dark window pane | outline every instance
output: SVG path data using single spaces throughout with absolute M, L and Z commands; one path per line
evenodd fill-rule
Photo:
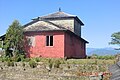
M 50 46 L 53 46 L 53 36 L 50 36 Z
M 46 46 L 49 46 L 49 36 L 46 36 Z

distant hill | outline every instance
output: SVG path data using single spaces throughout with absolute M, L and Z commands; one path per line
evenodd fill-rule
M 102 55 L 114 55 L 118 53 L 120 53 L 120 50 L 116 50 L 113 48 L 87 48 L 87 52 L 86 50 L 87 54 L 88 56 L 89 54 L 89 56 L 93 54 Z

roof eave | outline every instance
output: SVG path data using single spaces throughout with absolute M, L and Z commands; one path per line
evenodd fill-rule
M 24 33 L 33 32 L 46 32 L 57 31 L 68 31 L 65 29 L 62 29 L 58 30 L 43 30 L 33 31 L 35 30 L 31 31 L 24 31 Z
M 24 28 L 38 21 L 36 18 L 35 20 L 33 20 L 28 23 L 22 26 L 24 27 Z
M 80 26 L 84 26 L 84 24 L 77 16 L 75 17 L 74 18 L 82 25 Z
M 39 20 L 53 20 L 56 19 L 54 20 L 59 19 L 68 19 L 73 18 L 77 20 L 81 25 L 82 26 L 84 26 L 84 23 L 76 16 L 71 16 L 67 17 L 57 17 L 47 18 L 43 18 L 39 17 Z

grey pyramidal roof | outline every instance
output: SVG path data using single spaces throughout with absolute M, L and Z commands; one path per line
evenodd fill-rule
M 55 13 L 49 14 L 45 16 L 39 17 L 42 18 L 52 18 L 65 17 L 75 17 L 77 16 L 73 15 L 60 11 Z
M 62 11 L 57 11 L 59 12 L 52 13 L 44 16 L 40 16 L 36 18 L 32 19 L 33 20 L 47 20 L 51 19 L 49 20 L 58 19 L 62 19 L 73 18 L 77 20 L 81 25 L 84 25 L 82 21 L 75 15 L 73 15 L 66 13 Z
M 47 29 L 48 30 L 52 29 L 52 31 L 54 27 L 54 30 L 59 29 L 59 30 L 62 29 L 66 29 L 66 27 L 70 27 L 70 26 L 66 24 L 62 24 L 62 25 L 51 22 L 50 20 L 59 20 L 63 19 L 61 20 L 66 19 L 64 20 L 69 19 L 74 19 L 78 21 L 81 25 L 81 26 L 84 25 L 80 19 L 75 15 L 73 15 L 66 13 L 62 11 L 58 11 L 58 12 L 53 13 L 43 16 L 32 19 L 34 21 L 32 21 L 25 25 L 24 26 L 25 31 L 29 31 L 34 30 L 34 31 L 41 30 L 42 30 L 42 31 Z M 31 28 L 30 26 L 31 24 Z

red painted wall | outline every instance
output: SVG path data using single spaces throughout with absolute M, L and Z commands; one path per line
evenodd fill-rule
M 27 54 L 27 57 L 42 57 L 57 58 L 62 58 L 66 57 L 71 58 L 84 58 L 86 57 L 86 53 L 85 50 L 86 50 L 85 46 L 85 42 L 76 37 L 72 34 L 65 32 L 31 32 L 29 33 L 25 33 L 25 37 L 30 36 L 34 36 L 35 38 L 35 46 L 31 46 L 31 47 L 26 44 L 25 45 L 25 50 Z M 46 46 L 46 36 L 49 35 L 53 35 L 53 46 Z
M 85 45 L 86 43 L 78 38 L 71 34 L 65 33 L 65 56 L 69 58 L 85 58 L 86 56 L 86 46 Z
M 45 57 L 60 58 L 64 58 L 64 32 L 39 32 L 37 33 L 33 32 L 29 32 L 31 33 L 25 33 L 25 37 L 30 36 L 34 36 L 35 38 L 35 46 L 34 47 L 30 47 L 26 45 L 25 46 L 25 50 L 27 54 L 28 57 Z M 53 35 L 53 46 L 46 46 L 46 36 L 49 35 Z

